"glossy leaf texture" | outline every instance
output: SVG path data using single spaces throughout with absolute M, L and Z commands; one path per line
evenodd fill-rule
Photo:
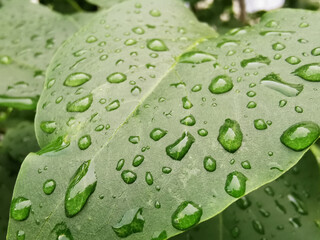
M 310 146 L 319 136 L 319 113 L 313 110 L 319 103 L 317 96 L 320 82 L 303 80 L 295 70 L 307 64 L 316 64 L 303 73 L 319 79 L 317 69 L 318 57 L 311 53 L 318 47 L 319 29 L 316 25 L 320 17 L 318 12 L 287 10 L 276 11 L 265 15 L 260 24 L 250 28 L 236 29 L 218 38 L 212 38 L 216 34 L 197 22 L 180 1 L 141 1 L 125 2 L 103 12 L 66 42 L 50 64 L 45 89 L 41 98 L 36 119 L 36 130 L 39 142 L 43 149 L 37 154 L 30 154 L 23 163 L 15 188 L 14 199 L 22 197 L 31 201 L 32 214 L 24 221 L 10 220 L 8 238 L 12 237 L 19 230 L 23 230 L 28 237 L 42 239 L 54 239 L 65 234 L 76 239 L 126 238 L 131 239 L 157 239 L 174 235 L 216 215 L 242 196 L 277 178 L 297 163 Z M 49 196 L 45 194 L 36 194 L 50 178 L 56 182 L 55 191 Z M 73 209 L 79 209 L 73 215 L 68 214 L 71 199 L 79 198 Z M 48 171 L 38 174 L 36 169 L 45 167 Z
M 191 239 L 196 240 L 223 239 L 244 239 L 248 240 L 255 239 L 272 239 L 277 240 L 288 239 L 297 240 L 304 239 L 309 240 L 318 239 L 320 236 L 320 213 L 319 209 L 320 201 L 319 199 L 320 195 L 319 187 L 320 181 L 320 174 L 318 165 L 314 155 L 309 150 L 304 156 L 298 164 L 289 171 L 273 182 L 240 199 L 215 218 L 201 224 L 195 228 L 176 237 L 171 240 L 184 240 Z
M 1 77 L 0 86 L 0 106 L 12 107 L 25 110 L 34 110 L 43 87 L 46 69 L 53 55 L 57 49 L 66 38 L 72 35 L 78 28 L 77 24 L 68 18 L 58 14 L 39 4 L 33 4 L 29 1 L 11 0 L 4 0 L 3 5 L 0 9 L 0 73 Z

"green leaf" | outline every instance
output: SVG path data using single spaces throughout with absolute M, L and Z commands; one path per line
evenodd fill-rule
M 83 28 L 64 44 L 50 64 L 45 89 L 41 97 L 36 118 L 36 128 L 39 144 L 43 147 L 49 144 L 41 154 L 30 154 L 23 163 L 15 189 L 14 198 L 23 197 L 32 201 L 33 214 L 25 221 L 10 220 L 9 240 L 19 230 L 25 231 L 26 235 L 36 239 L 52 239 L 62 235 L 61 228 L 75 239 L 117 239 L 117 232 L 129 239 L 150 239 L 165 230 L 168 238 L 186 229 L 215 216 L 240 197 L 277 178 L 297 163 L 310 146 L 319 136 L 319 112 L 313 111 L 320 103 L 317 97 L 319 82 L 304 80 L 292 73 L 300 66 L 319 62 L 318 57 L 311 54 L 318 44 L 320 14 L 315 12 L 290 10 L 275 11 L 264 16 L 261 23 L 251 28 L 237 29 L 226 35 L 215 39 L 215 33 L 207 27 L 199 24 L 181 2 L 169 0 L 162 1 L 142 0 L 138 6 L 133 0 L 116 5 L 109 11 L 100 13 L 91 23 Z M 80 209 L 69 216 L 66 212 L 70 187 L 75 178 L 80 181 L 75 186 L 74 197 L 83 196 L 73 209 Z M 54 179 L 57 184 L 56 190 L 49 196 L 41 193 L 42 185 L 49 179 Z M 80 74 L 77 88 L 64 84 L 71 74 Z M 299 83 L 299 94 L 289 97 L 282 91 L 292 87 Z M 276 74 L 282 81 L 264 83 L 260 81 L 270 74 Z M 214 78 L 216 84 L 221 83 L 219 94 L 213 93 L 208 89 Z M 259 118 L 268 125 L 264 130 L 257 130 L 254 122 Z M 160 139 L 150 137 L 158 128 L 167 133 Z M 218 76 L 229 76 L 234 84 L 231 90 L 227 80 L 215 79 Z M 293 144 L 283 145 L 290 138 L 299 140 L 299 150 Z M 78 175 L 79 169 L 90 160 L 90 169 Z M 301 63 L 292 63 L 292 56 L 299 58 Z M 35 173 L 46 166 L 49 170 L 40 174 Z M 185 117 L 193 115 L 195 121 L 185 121 Z M 87 74 L 91 76 L 89 81 L 80 80 Z M 143 161 L 134 161 L 139 154 L 143 156 Z M 207 166 L 215 163 L 217 168 Z M 38 226 L 33 219 L 39 219 Z M 279 141 L 285 131 L 285 137 Z
M 24 110 L 35 109 L 40 94 L 43 88 L 44 78 L 44 73 L 53 55 L 62 42 L 69 36 L 77 30 L 75 24 L 67 18 L 53 12 L 47 8 L 38 4 L 33 4 L 29 1 L 11 0 L 5 0 L 0 10 L 0 26 L 1 30 L 0 37 L 0 73 L 1 77 L 0 86 L 0 106 L 6 106 Z
M 109 8 L 116 4 L 121 3 L 126 1 L 128 0 L 86 0 L 89 2 L 96 5 L 101 7 L 104 8 Z
M 265 186 L 242 198 L 228 208 L 218 216 L 208 221 L 201 224 L 195 228 L 176 237 L 171 240 L 185 240 L 189 239 L 200 240 L 218 239 L 223 240 L 235 239 L 244 240 L 259 239 L 261 238 L 278 240 L 287 239 L 297 240 L 304 239 L 309 240 L 318 239 L 320 236 L 320 219 L 319 200 L 320 192 L 319 188 L 320 182 L 320 174 L 316 159 L 309 150 L 296 166 L 275 181 Z

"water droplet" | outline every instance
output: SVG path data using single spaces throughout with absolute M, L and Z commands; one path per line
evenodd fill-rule
M 136 27 L 132 29 L 133 32 L 139 35 L 143 35 L 145 32 L 146 31 L 142 28 L 140 27 Z
M 260 221 L 256 220 L 254 220 L 253 222 L 252 220 L 252 225 L 253 227 L 256 232 L 262 235 L 264 235 L 265 232 L 264 227 Z
M 124 170 L 121 174 L 121 176 L 124 182 L 128 184 L 131 184 L 135 182 L 137 178 L 137 174 L 132 171 L 128 170 Z
M 265 36 L 289 36 L 293 34 L 294 33 L 296 32 L 292 31 L 278 31 L 272 30 L 274 31 L 263 31 L 259 33 L 260 35 Z
M 132 95 L 134 96 L 138 96 L 141 92 L 141 88 L 137 86 L 136 86 L 132 88 L 131 91 Z
M 160 17 L 161 16 L 161 12 L 159 10 L 155 9 L 154 9 L 150 11 L 149 14 L 154 17 Z
M 158 141 L 164 137 L 167 133 L 168 132 L 164 130 L 159 128 L 157 128 L 153 129 L 150 133 L 150 138 L 155 141 Z
M 138 233 L 143 231 L 145 221 L 142 215 L 143 210 L 141 209 L 143 208 L 136 208 L 130 210 L 125 213 L 120 221 L 120 222 L 113 226 L 112 227 L 113 231 L 115 232 L 117 236 L 121 238 L 125 238 L 135 233 Z
M 240 234 L 240 230 L 239 227 L 236 226 L 232 228 L 231 233 L 231 234 L 233 238 L 237 238 Z
M 295 65 L 300 63 L 301 61 L 298 57 L 292 56 L 291 56 L 287 58 L 286 57 L 285 61 L 292 65 Z
M 162 40 L 158 39 L 152 39 L 147 41 L 147 46 L 150 50 L 155 51 L 167 51 L 168 49 L 168 48 Z
M 243 136 L 239 123 L 237 121 L 229 119 L 226 119 L 224 124 L 220 127 L 218 140 L 225 150 L 226 150 L 231 153 L 235 152 L 241 147 Z
M 183 97 L 182 100 L 184 110 L 185 109 L 191 109 L 193 106 L 193 104 L 189 101 L 187 97 Z
M 257 119 L 255 120 L 254 121 L 254 125 L 257 130 L 264 130 L 268 128 L 268 127 L 264 120 L 262 119 Z
M 167 232 L 165 231 L 161 231 L 163 232 L 155 232 L 152 237 L 151 240 L 166 240 L 167 238 Z
M 166 152 L 168 156 L 174 160 L 182 160 L 186 154 L 187 154 L 190 149 L 192 145 L 195 141 L 194 137 L 188 132 L 184 132 L 180 138 L 178 139 L 172 144 L 166 147 Z
M 43 190 L 46 195 L 51 195 L 54 191 L 56 187 L 56 182 L 52 179 L 48 179 L 50 180 L 45 181 L 43 185 Z
M 125 163 L 125 160 L 124 159 L 120 159 L 117 164 L 116 169 L 117 171 L 121 171 Z
M 235 171 L 229 174 L 228 174 L 225 185 L 225 191 L 231 196 L 235 198 L 238 198 L 244 195 L 246 190 L 246 185 L 247 177 L 243 174 L 241 172 Z
M 118 72 L 116 72 L 111 74 L 107 77 L 107 81 L 111 83 L 121 83 L 127 80 L 127 76 L 125 74 Z
M 289 148 L 296 151 L 301 151 L 307 148 L 313 144 L 317 139 L 318 138 L 320 133 L 320 129 L 318 125 L 316 123 L 310 122 L 302 122 L 295 124 L 288 128 L 282 135 L 280 139 L 283 144 Z
M 26 220 L 29 216 L 29 215 L 31 208 L 31 202 L 29 199 L 22 197 L 17 197 L 12 200 L 10 208 L 10 215 L 14 220 L 21 221 Z
M 11 57 L 7 56 L 0 56 L 0 64 L 7 65 L 8 65 L 12 63 L 12 61 Z
M 257 102 L 251 101 L 247 104 L 247 108 L 250 109 L 256 108 L 257 104 L 255 103 Z
M 270 196 L 274 196 L 275 195 L 273 189 L 269 186 L 267 186 L 264 190 L 266 194 Z
M 78 141 L 78 147 L 82 150 L 86 150 L 91 144 L 91 139 L 90 135 L 85 135 L 81 137 Z
M 279 25 L 278 22 L 275 21 L 275 20 L 271 20 L 269 21 L 264 25 L 269 28 L 274 28 L 278 26 Z
M 289 218 L 289 222 L 291 223 L 293 227 L 298 228 L 302 226 L 302 225 L 299 219 L 297 218 Z
M 311 52 L 312 55 L 315 56 L 320 56 L 320 47 L 316 47 L 318 48 L 314 48 Z
M 248 91 L 247 94 L 248 97 L 255 97 L 256 96 L 256 92 L 252 91 Z
M 216 169 L 216 160 L 210 156 L 206 156 L 204 159 L 203 164 L 205 169 L 209 172 L 214 172 Z
M 73 102 L 71 103 L 70 101 L 67 105 L 67 111 L 70 112 L 84 112 L 89 109 L 93 101 L 93 97 L 92 94 L 90 94 Z
M 188 115 L 190 116 L 187 116 L 180 120 L 180 123 L 187 126 L 194 126 L 196 123 L 196 121 L 193 115 Z
M 57 125 L 55 121 L 43 121 L 42 123 L 41 121 L 40 127 L 42 131 L 48 134 L 52 134 L 56 129 Z
M 135 167 L 137 167 L 141 165 L 142 164 L 144 160 L 144 156 L 140 155 L 138 155 L 134 157 L 132 165 Z
M 56 224 L 53 230 L 51 231 L 54 232 L 56 235 L 56 240 L 74 240 L 73 236 L 72 235 L 70 230 L 64 222 L 63 222 Z
M 245 196 L 241 198 L 236 202 L 239 207 L 244 210 L 251 206 L 251 202 L 247 196 Z
M 70 145 L 70 143 L 68 139 L 61 136 L 59 137 L 44 147 L 39 151 L 36 153 L 39 155 L 47 154 L 50 153 L 55 152 L 53 153 L 58 152 L 66 148 Z
M 271 61 L 268 57 L 260 55 L 257 56 L 253 58 L 247 59 L 242 60 L 240 64 L 242 68 L 257 68 L 268 65 L 272 62 Z
M 25 240 L 25 232 L 21 230 L 18 230 L 16 234 L 16 239 L 19 240 Z
M 278 53 L 279 54 L 275 54 L 274 56 L 274 60 L 280 60 L 282 57 L 282 55 Z
M 205 129 L 199 129 L 198 132 L 199 136 L 200 136 L 204 137 L 208 135 L 208 131 Z
M 228 76 L 224 75 L 220 75 L 212 79 L 210 86 L 209 84 L 209 91 L 214 94 L 220 94 L 228 92 L 233 88 L 233 84 L 232 79 Z
M 95 190 L 97 184 L 97 180 L 93 165 L 90 159 L 81 165 L 76 171 L 70 180 L 69 185 L 66 192 L 65 199 L 65 212 L 68 217 L 72 217 L 79 213 L 83 208 L 91 195 Z
M 294 207 L 297 212 L 303 215 L 307 215 L 308 214 L 308 210 L 307 212 L 305 205 L 302 201 L 297 194 L 293 193 L 287 195 L 288 199 Z
M 172 226 L 177 229 L 180 230 L 186 230 L 196 225 L 200 220 L 203 212 L 201 206 L 191 201 L 185 201 L 180 204 L 173 214 L 171 218 L 172 220 Z
M 251 165 L 249 161 L 243 161 L 242 163 L 241 161 L 241 166 L 245 169 L 251 169 Z
M 282 107 L 286 106 L 287 102 L 286 100 L 280 100 L 279 103 L 279 107 Z
M 272 46 L 272 49 L 276 51 L 281 51 L 285 49 L 287 47 L 285 45 L 279 42 L 276 43 L 275 42 Z
M 315 82 L 319 82 L 320 80 L 320 63 L 312 63 L 310 64 L 304 65 L 300 67 L 293 72 L 293 74 L 300 77 L 305 80 Z
M 169 167 L 164 167 L 163 166 L 162 171 L 164 174 L 168 174 L 171 173 L 172 169 Z
M 65 86 L 73 87 L 77 87 L 82 85 L 87 82 L 91 79 L 91 75 L 90 75 L 86 73 L 77 72 L 69 75 L 66 79 L 64 83 Z
M 201 64 L 202 63 L 214 61 L 216 60 L 216 56 L 212 55 L 211 54 L 199 51 L 191 51 L 193 52 L 189 52 L 182 54 L 178 60 L 181 63 Z
M 295 111 L 298 113 L 303 113 L 303 108 L 302 108 L 299 106 L 295 106 Z
M 93 43 L 97 41 L 98 39 L 94 36 L 89 36 L 86 40 L 87 43 Z
M 198 92 L 202 90 L 202 85 L 200 84 L 198 84 L 194 86 L 191 90 L 193 92 Z
M 145 180 L 148 185 L 152 185 L 153 183 L 153 177 L 151 173 L 152 172 L 146 172 Z
M 239 45 L 239 41 L 237 40 L 232 40 L 224 39 L 223 41 L 218 43 L 217 46 L 219 48 L 228 47 L 232 47 L 232 46 L 234 47 Z
M 300 29 L 301 28 L 305 28 L 309 27 L 309 24 L 304 22 L 303 22 L 299 24 Z
M 102 55 L 101 55 L 99 59 L 102 61 L 104 61 L 108 59 L 108 55 L 106 54 Z
M 138 42 L 134 39 L 129 39 L 127 40 L 123 43 L 127 46 L 131 46 L 136 44 Z
M 138 136 L 130 136 L 128 140 L 130 143 L 134 144 L 138 144 L 140 141 L 140 137 Z
M 15 97 L 3 95 L 0 95 L 0 106 L 7 107 L 11 108 L 9 107 L 15 108 L 21 110 L 35 110 L 37 105 L 38 99 L 40 98 L 36 97 Z
M 120 107 L 120 103 L 119 100 L 116 100 L 112 102 L 106 106 L 106 110 L 109 112 L 113 111 L 119 108 Z

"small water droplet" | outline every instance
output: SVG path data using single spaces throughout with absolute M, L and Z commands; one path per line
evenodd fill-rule
M 309 24 L 305 22 L 303 22 L 299 24 L 300 29 L 301 28 L 305 28 L 309 27 Z
M 298 57 L 292 56 L 291 56 L 287 58 L 286 57 L 285 61 L 292 65 L 295 65 L 300 63 L 301 61 Z
M 141 92 L 141 88 L 137 86 L 136 86 L 132 88 L 131 91 L 132 95 L 134 96 L 138 96 Z
M 285 45 L 279 42 L 276 43 L 275 42 L 272 46 L 272 49 L 276 51 L 281 51 L 285 49 L 287 47 Z
M 140 137 L 138 136 L 130 136 L 128 140 L 130 143 L 134 144 L 138 144 L 140 141 Z
M 152 172 L 146 172 L 145 180 L 148 185 L 152 185 L 153 183 L 153 177 L 151 173 Z
M 73 102 L 69 102 L 67 105 L 67 111 L 70 112 L 84 112 L 89 109 L 93 101 L 93 98 L 92 94 L 90 94 Z
M 232 79 L 228 76 L 224 75 L 220 75 L 212 79 L 210 86 L 209 84 L 209 91 L 214 94 L 220 94 L 228 92 L 233 88 L 233 84 Z
M 269 21 L 264 25 L 269 28 L 274 28 L 278 26 L 279 25 L 278 22 L 275 21 L 275 20 L 271 20 Z
M 251 202 L 247 196 L 245 196 L 241 198 L 236 202 L 239 207 L 244 210 L 251 206 Z
M 245 169 L 251 169 L 251 165 L 249 161 L 243 161 L 242 163 L 241 161 L 241 166 Z
M 81 137 L 78 141 L 78 147 L 82 150 L 86 150 L 91 144 L 91 139 L 90 135 L 85 135 Z
M 76 171 L 70 180 L 65 196 L 65 212 L 68 217 L 73 217 L 81 211 L 87 202 L 92 193 L 94 192 L 97 184 L 97 180 L 93 165 L 90 159 L 81 165 Z
M 257 130 L 264 130 L 268 128 L 268 127 L 264 120 L 262 119 L 257 119 L 255 120 L 254 121 L 254 125 Z
M 12 61 L 11 57 L 7 56 L 0 56 L 0 64 L 7 65 L 8 65 L 12 63 Z
M 51 134 L 56 130 L 57 126 L 56 122 L 54 121 L 44 121 L 40 123 L 40 127 L 42 131 L 48 134 Z
M 54 191 L 56 187 L 56 182 L 52 179 L 48 179 L 50 180 L 45 181 L 43 185 L 43 190 L 46 195 L 51 195 Z
M 115 232 L 117 236 L 121 238 L 125 238 L 135 233 L 137 233 L 142 232 L 144 227 L 145 221 L 142 215 L 143 212 L 142 208 L 137 208 L 129 210 L 125 213 L 120 221 L 116 225 L 112 226 L 113 231 Z
M 73 236 L 72 235 L 70 230 L 64 222 L 62 222 L 57 224 L 56 224 L 53 230 L 52 229 L 52 233 L 54 232 L 56 235 L 56 240 L 74 240 Z
M 143 35 L 145 32 L 146 31 L 142 28 L 140 27 L 136 27 L 132 29 L 133 32 L 139 35 Z
M 183 97 L 182 100 L 184 110 L 185 109 L 191 109 L 193 106 L 194 105 L 190 102 L 192 101 L 189 101 L 187 97 Z
M 110 74 L 107 78 L 107 80 L 108 82 L 118 84 L 116 83 L 121 83 L 127 80 L 127 76 L 125 74 L 118 72 L 117 72 Z
M 287 102 L 287 100 L 280 100 L 279 103 L 279 107 L 283 107 L 286 106 Z
M 204 137 L 208 135 L 208 131 L 205 129 L 199 129 L 198 132 L 199 136 Z
M 271 61 L 268 57 L 260 55 L 257 56 L 253 58 L 247 59 L 242 60 L 240 64 L 242 68 L 257 68 L 268 65 L 272 62 Z
M 172 169 L 169 167 L 164 167 L 163 166 L 162 171 L 164 174 L 168 174 L 171 173 Z
M 248 97 L 255 97 L 256 96 L 256 92 L 252 91 L 248 91 L 247 94 Z
M 225 189 L 226 193 L 235 198 L 238 198 L 244 195 L 246 190 L 246 185 L 247 177 L 243 174 L 241 172 L 235 171 L 229 174 L 228 174 L 225 185 Z
M 94 36 L 89 36 L 86 40 L 87 43 L 93 43 L 97 41 L 98 39 Z
M 135 182 L 137 178 L 137 174 L 135 172 L 128 170 L 124 170 L 121 174 L 121 176 L 124 182 L 128 184 L 131 184 Z
M 88 73 L 77 72 L 69 75 L 66 79 L 64 83 L 65 86 L 73 87 L 77 87 L 82 85 L 87 82 L 91 79 L 91 75 L 87 74 Z
M 18 230 L 16 234 L 16 239 L 19 240 L 25 240 L 25 232 L 21 230 Z
M 178 60 L 181 63 L 201 64 L 202 63 L 214 61 L 216 60 L 216 56 L 215 56 L 211 54 L 199 51 L 192 51 L 190 52 L 189 52 L 182 54 Z
M 125 163 L 125 160 L 124 159 L 120 159 L 117 164 L 116 169 L 117 171 L 121 171 Z
M 108 112 L 110 112 L 116 110 L 120 107 L 120 103 L 119 100 L 116 100 L 112 102 L 105 107 Z
M 299 106 L 295 106 L 295 111 L 298 113 L 303 113 L 303 108 L 302 108 Z
M 163 232 L 155 232 L 152 237 L 151 240 L 166 240 L 167 238 L 167 232 L 165 231 L 161 231 Z
M 188 115 L 190 116 L 187 116 L 180 120 L 180 123 L 187 126 L 194 126 L 196 123 L 196 121 L 193 115 Z
M 257 102 L 251 101 L 247 104 L 247 108 L 250 109 L 256 108 L 257 104 L 255 103 Z
M 129 39 L 127 40 L 123 43 L 127 46 L 131 46 L 137 44 L 137 41 L 134 39 Z
M 196 225 L 200 220 L 203 212 L 201 206 L 191 201 L 185 201 L 180 204 L 173 214 L 171 218 L 172 220 L 172 226 L 177 229 L 180 230 L 186 230 Z
M 260 221 L 256 220 L 254 220 L 253 222 L 252 220 L 252 225 L 253 227 L 256 232 L 262 235 L 264 235 L 265 232 L 264 227 Z
M 178 139 L 172 144 L 166 147 L 166 152 L 168 156 L 174 160 L 178 160 L 181 161 L 188 152 L 195 141 L 195 138 L 188 132 L 184 132 L 180 138 Z
M 301 200 L 297 194 L 293 193 L 287 195 L 288 199 L 294 207 L 295 209 L 299 214 L 306 215 L 308 214 L 308 210 L 307 212 L 305 205 L 302 200 Z
M 161 16 L 161 12 L 159 10 L 155 9 L 154 9 L 150 11 L 149 14 L 154 17 L 160 17 Z
M 226 150 L 231 153 L 235 152 L 241 147 L 242 143 L 243 135 L 239 124 L 236 120 L 226 119 L 224 124 L 220 127 L 218 140 L 225 150 Z
M 206 156 L 204 159 L 203 163 L 205 170 L 207 170 L 209 172 L 214 172 L 216 169 L 216 160 L 210 156 Z
M 198 92 L 202 90 L 202 85 L 200 84 L 198 84 L 194 86 L 191 90 L 193 92 Z
M 315 56 L 320 56 L 320 47 L 316 47 L 318 48 L 314 48 L 311 52 L 312 55 Z
M 29 199 L 22 197 L 17 197 L 12 200 L 10 208 L 10 215 L 14 220 L 21 221 L 26 220 L 29 216 L 31 208 L 31 202 Z
M 295 151 L 301 151 L 307 148 L 313 144 L 318 138 L 320 133 L 320 129 L 318 125 L 316 123 L 312 122 L 301 122 L 293 125 L 283 132 L 283 133 L 280 139 L 283 144 L 289 148 Z
M 164 42 L 162 40 L 158 39 L 152 39 L 147 41 L 147 46 L 150 50 L 155 51 L 167 51 L 168 49 L 168 48 Z
M 264 190 L 266 194 L 270 196 L 274 196 L 275 195 L 273 189 L 269 186 L 267 186 Z
M 144 156 L 142 155 L 138 155 L 134 157 L 132 165 L 135 167 L 136 167 L 140 166 L 143 162 L 144 160 Z
M 304 65 L 300 67 L 293 72 L 293 74 L 300 77 L 305 80 L 315 82 L 319 82 L 320 80 L 320 63 L 312 63 L 310 64 Z
M 159 128 L 157 128 L 153 129 L 150 133 L 150 138 L 155 141 L 158 141 L 164 137 L 167 133 L 168 132 L 164 130 Z
M 289 218 L 289 222 L 291 223 L 293 227 L 298 228 L 302 226 L 302 225 L 299 219 L 297 218 Z

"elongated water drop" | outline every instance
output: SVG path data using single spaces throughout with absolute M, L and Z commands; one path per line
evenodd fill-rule
M 50 179 L 46 181 L 43 185 L 43 190 L 46 195 L 51 195 L 54 191 L 56 187 L 56 182 L 52 179 Z
M 293 74 L 300 77 L 305 80 L 315 82 L 319 82 L 320 80 L 320 63 L 312 63 L 310 64 L 304 65 L 300 67 L 293 72 Z
M 210 156 L 206 156 L 204 159 L 203 163 L 205 170 L 207 170 L 209 172 L 214 172 L 216 169 L 216 160 Z
M 210 86 L 209 84 L 209 89 L 211 93 L 216 94 L 220 94 L 225 93 L 229 91 L 233 88 L 233 84 L 232 80 L 229 76 L 225 75 L 220 75 L 212 79 Z
M 180 138 L 178 139 L 172 144 L 166 147 L 166 154 L 174 160 L 182 160 L 186 154 L 187 154 L 190 149 L 192 145 L 195 141 L 195 138 L 188 132 L 184 132 Z
M 228 174 L 225 185 L 225 191 L 231 196 L 235 198 L 238 198 L 244 195 L 246 190 L 246 185 L 247 177 L 243 174 L 241 172 L 235 171 L 229 174 Z
M 14 220 L 21 221 L 26 220 L 29 216 L 31 208 L 31 202 L 29 199 L 22 197 L 17 197 L 12 200 L 10 208 L 10 215 Z
M 289 148 L 296 151 L 301 151 L 307 148 L 313 144 L 318 138 L 320 133 L 320 129 L 318 125 L 316 123 L 312 122 L 300 122 L 293 125 L 286 130 L 282 135 L 280 139 L 283 144 Z
M 40 127 L 42 131 L 48 134 L 52 134 L 56 129 L 57 126 L 55 121 L 44 121 L 40 123 Z
M 192 52 L 188 52 L 181 55 L 178 61 L 181 63 L 202 64 L 200 63 L 202 63 L 214 61 L 216 60 L 216 56 L 215 56 L 211 54 L 199 51 L 190 51 Z
M 220 127 L 219 132 L 218 140 L 225 150 L 232 153 L 236 152 L 241 146 L 242 144 L 243 135 L 239 124 L 236 120 L 226 119 L 224 124 Z
M 245 196 L 241 198 L 236 202 L 239 207 L 244 210 L 251 206 L 251 202 L 247 196 Z
M 120 159 L 117 164 L 116 169 L 117 171 L 121 171 L 125 163 L 125 160 L 124 159 Z
M 152 172 L 146 172 L 145 180 L 148 185 L 152 185 L 153 183 L 153 177 L 151 173 Z
M 120 107 L 120 103 L 119 100 L 116 100 L 112 102 L 105 107 L 108 112 L 110 112 L 116 110 Z
M 71 103 L 70 101 L 67 105 L 67 111 L 70 112 L 84 112 L 89 109 L 93 101 L 93 96 L 94 95 L 90 94 L 73 102 Z
M 79 213 L 83 208 L 91 195 L 95 190 L 97 184 L 97 180 L 93 164 L 91 164 L 91 160 L 88 160 L 81 165 L 77 170 L 70 180 L 69 185 L 66 192 L 65 199 L 65 210 L 67 217 L 72 217 Z
M 130 210 L 125 213 L 120 221 L 120 222 L 115 225 L 112 226 L 113 231 L 115 232 L 117 236 L 121 238 L 125 238 L 135 233 L 137 233 L 142 232 L 144 227 L 145 221 L 142 215 L 143 212 L 142 208 L 136 208 Z
M 167 133 L 167 131 L 159 128 L 157 128 L 153 129 L 150 133 L 150 138 L 155 141 L 158 141 L 164 137 Z
M 253 222 L 252 220 L 252 225 L 253 227 L 256 232 L 262 235 L 264 235 L 265 232 L 264 227 L 260 221 L 256 220 L 254 220 Z
M 253 58 L 247 59 L 242 60 L 240 64 L 242 68 L 257 68 L 268 65 L 272 62 L 271 61 L 268 57 L 260 55 L 257 56 Z
M 303 91 L 304 87 L 302 84 L 296 84 L 284 82 L 280 77 L 279 74 L 271 73 L 265 77 L 260 81 L 261 85 L 262 85 L 277 91 L 280 93 L 281 93 L 286 96 L 291 97 L 297 96 Z
M 196 121 L 193 115 L 188 115 L 190 116 L 187 116 L 180 120 L 180 123 L 187 126 L 194 126 L 196 123 Z
M 87 74 L 88 73 L 77 72 L 69 75 L 66 79 L 64 83 L 65 86 L 73 87 L 77 87 L 82 85 L 87 82 L 91 79 L 91 75 Z
M 127 76 L 125 74 L 118 72 L 114 73 L 113 73 L 108 76 L 107 79 L 108 82 L 118 84 L 116 83 L 121 83 L 127 80 Z
M 144 160 L 144 156 L 142 155 L 138 155 L 134 157 L 132 165 L 135 167 L 136 167 L 140 166 L 143 162 Z
M 147 41 L 147 46 L 150 50 L 155 51 L 167 51 L 168 49 L 168 48 L 162 40 L 158 39 L 152 39 Z
M 186 230 L 196 225 L 200 220 L 203 213 L 201 206 L 191 201 L 186 201 L 181 203 L 173 214 L 171 218 L 172 220 L 172 226 L 177 229 L 180 230 Z
M 288 199 L 294 207 L 297 213 L 298 212 L 299 214 L 306 215 L 308 214 L 308 212 L 306 208 L 305 205 L 302 200 L 301 200 L 297 194 L 293 193 L 287 195 Z

